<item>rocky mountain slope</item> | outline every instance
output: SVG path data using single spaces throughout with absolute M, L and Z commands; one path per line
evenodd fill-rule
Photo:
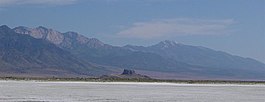
M 165 40 L 167 41 L 162 41 L 158 44 L 146 47 L 140 46 L 134 46 L 128 45 L 124 47 L 133 51 L 140 51 L 144 52 L 153 53 L 163 56 L 164 58 L 168 58 L 176 61 L 199 66 L 214 68 L 223 69 L 230 69 L 228 70 L 234 69 L 249 70 L 253 69 L 264 68 L 264 64 L 253 59 L 249 58 L 245 58 L 237 56 L 232 55 L 221 51 L 217 51 L 207 48 L 199 46 L 184 45 L 184 44 L 173 42 L 175 41 L 171 41 Z
M 37 39 L 27 35 L 18 34 L 8 27 L 4 25 L 5 26 L 0 26 L 0 67 L 1 73 L 3 72 L 18 75 L 16 74 L 27 75 L 33 75 L 33 74 L 41 76 L 42 75 L 64 76 L 73 75 L 94 75 L 90 71 L 94 70 L 98 67 L 96 67 L 91 64 L 79 59 L 70 53 L 66 51 L 47 41 L 41 39 Z

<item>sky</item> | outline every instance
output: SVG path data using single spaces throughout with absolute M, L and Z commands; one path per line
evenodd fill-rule
M 128 44 L 133 45 L 138 45 L 147 46 L 155 44 L 163 40 L 170 40 L 189 45 L 202 46 L 214 49 L 220 51 L 224 51 L 234 55 L 253 58 L 265 63 L 265 0 L 0 0 L 0 25 L 7 25 L 12 28 L 19 26 L 35 27 L 42 26 L 49 28 L 55 29 L 61 32 L 74 31 L 84 35 L 90 38 L 97 38 L 105 43 L 119 46 L 123 46 Z

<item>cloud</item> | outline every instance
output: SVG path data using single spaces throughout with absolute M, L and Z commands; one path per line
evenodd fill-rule
M 229 27 L 235 23 L 236 22 L 232 19 L 211 20 L 199 19 L 175 18 L 177 19 L 164 19 L 154 20 L 147 22 L 137 22 L 117 33 L 117 35 L 121 37 L 140 38 L 148 39 L 149 38 L 169 37 L 171 37 L 183 35 L 210 35 L 223 34 L 230 30 Z
M 30 4 L 34 5 L 32 4 L 43 5 L 66 5 L 75 3 L 77 0 L 0 0 L 0 7 L 3 6 L 19 5 L 26 5 Z

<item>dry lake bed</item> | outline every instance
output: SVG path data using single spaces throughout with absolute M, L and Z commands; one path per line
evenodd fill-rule
M 51 82 L 29 81 L 8 81 L 2 80 L 0 83 L 0 102 L 265 102 L 265 85 L 246 85 L 224 84 L 184 84 L 162 83 L 150 83 L 116 82 Z

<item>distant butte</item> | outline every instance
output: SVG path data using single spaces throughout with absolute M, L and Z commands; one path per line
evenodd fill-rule
M 123 74 L 117 75 L 104 75 L 99 78 L 103 79 L 151 79 L 149 76 L 138 74 L 134 71 L 136 70 L 124 69 L 122 73 Z

